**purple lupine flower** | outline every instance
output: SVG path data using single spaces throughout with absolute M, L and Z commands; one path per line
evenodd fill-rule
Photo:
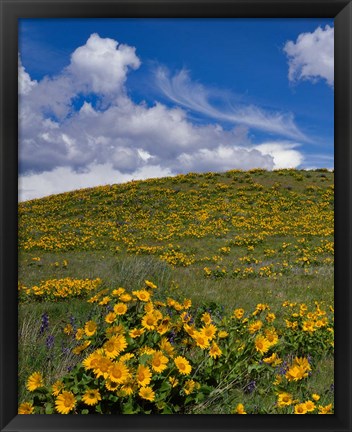
M 285 360 L 277 369 L 277 374 L 281 375 L 285 375 L 288 369 L 288 362 Z
M 45 312 L 46 313 L 42 314 L 41 320 L 41 324 L 40 328 L 39 333 L 42 334 L 49 328 L 49 317 L 47 313 Z
M 46 339 L 46 343 L 47 349 L 52 349 L 54 345 L 54 337 L 53 335 L 49 335 Z
M 246 386 L 244 390 L 244 391 L 248 393 L 252 393 L 256 388 L 256 381 L 252 380 L 254 381 L 250 381 Z
M 65 347 L 64 343 L 62 341 L 61 347 L 62 353 L 65 355 L 69 355 L 71 351 L 69 347 Z
M 172 329 L 171 334 L 168 339 L 168 341 L 172 344 L 176 343 L 175 342 L 175 338 L 176 334 L 174 330 L 173 331 Z
M 77 327 L 75 323 L 75 318 L 72 314 L 70 317 L 70 323 L 73 329 L 73 333 L 75 336 L 77 329 Z

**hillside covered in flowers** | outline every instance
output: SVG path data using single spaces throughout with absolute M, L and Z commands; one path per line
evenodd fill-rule
M 323 169 L 311 171 L 281 170 L 271 172 L 256 169 L 249 171 L 231 171 L 224 173 L 189 174 L 85 189 L 25 202 L 19 204 L 19 413 L 97 414 L 120 413 L 230 413 L 325 414 L 333 412 L 333 334 L 334 224 L 334 173 Z

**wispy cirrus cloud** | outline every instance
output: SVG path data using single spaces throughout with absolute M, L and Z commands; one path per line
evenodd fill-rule
M 163 67 L 159 67 L 156 71 L 155 77 L 157 86 L 168 99 L 179 105 L 214 119 L 242 125 L 265 132 L 303 141 L 308 142 L 309 138 L 301 131 L 295 123 L 293 113 L 271 112 L 254 105 L 247 105 L 231 102 L 225 94 L 217 90 L 207 88 L 200 84 L 192 81 L 187 70 L 183 69 L 176 74 L 171 76 L 169 71 Z M 220 102 L 220 104 L 212 101 Z

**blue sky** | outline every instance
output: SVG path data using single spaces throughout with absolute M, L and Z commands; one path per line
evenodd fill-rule
M 333 167 L 333 20 L 323 19 L 24 19 L 19 21 L 19 53 L 20 199 L 28 199 L 79 188 L 191 171 L 220 171 L 235 168 L 247 169 L 259 166 L 268 169 L 291 167 L 304 168 Z

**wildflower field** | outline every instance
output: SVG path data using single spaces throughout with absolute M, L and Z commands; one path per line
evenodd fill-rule
M 334 243 L 334 173 L 323 169 L 313 171 L 279 170 L 271 172 L 257 169 L 249 171 L 234 170 L 224 173 L 190 174 L 87 189 L 19 203 L 19 413 L 26 414 L 306 414 L 329 414 L 334 412 L 334 321 L 333 317 Z

